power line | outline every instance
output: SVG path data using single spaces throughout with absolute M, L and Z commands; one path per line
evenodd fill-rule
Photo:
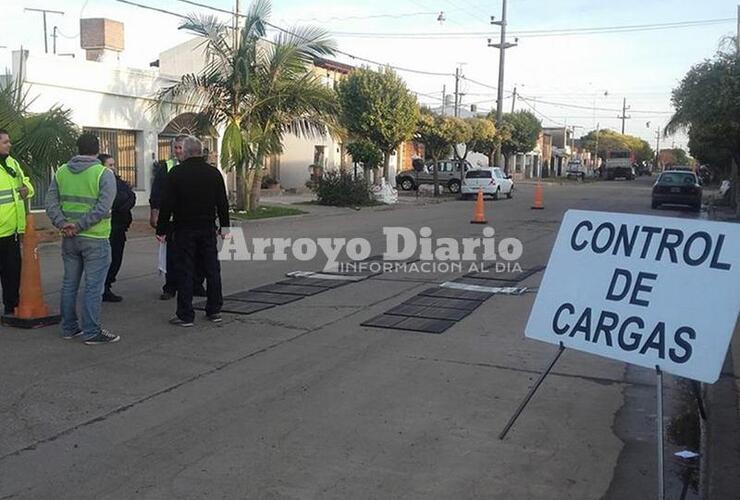
M 400 18 L 421 16 L 430 15 L 438 15 L 440 11 L 423 11 L 421 12 L 413 12 L 397 14 L 377 14 L 361 16 L 336 16 L 321 18 L 314 17 L 312 18 L 300 18 L 295 20 L 295 22 L 303 22 L 307 21 L 326 22 L 336 20 L 361 20 L 381 18 L 391 18 L 395 19 Z
M 736 18 L 719 18 L 715 19 L 639 25 L 630 25 L 595 27 L 538 29 L 534 30 L 513 30 L 508 34 L 522 38 L 554 37 L 561 36 L 624 33 L 695 27 L 734 22 Z M 344 38 L 351 37 L 364 38 L 364 37 L 397 39 L 457 39 L 476 38 L 495 35 L 488 31 L 470 32 L 472 31 L 443 33 L 435 32 L 368 32 L 332 31 L 331 35 Z
M 443 76 L 447 77 L 455 75 L 449 73 L 441 73 L 402 67 L 380 62 L 352 54 L 341 50 L 335 49 L 335 53 L 344 55 L 354 60 L 358 60 L 379 66 L 389 67 L 396 70 L 401 71 L 432 76 Z M 234 14 L 229 11 L 190 0 L 178 0 L 178 1 L 192 5 L 231 15 Z M 289 30 L 266 21 L 264 21 L 264 24 L 277 30 L 304 40 L 309 40 L 309 39 Z M 179 17 L 188 17 L 159 9 L 153 9 L 176 15 Z M 134 4 L 127 0 L 116 0 L 120 2 Z M 239 17 L 248 17 L 243 14 L 239 14 Z M 147 6 L 137 5 L 141 7 L 148 8 Z
M 536 114 L 547 120 L 551 122 L 559 125 L 566 126 L 566 124 L 553 119 L 537 110 L 536 107 L 535 107 L 528 102 L 530 100 L 519 95 L 520 101 L 524 102 L 528 107 L 532 109 L 535 113 Z

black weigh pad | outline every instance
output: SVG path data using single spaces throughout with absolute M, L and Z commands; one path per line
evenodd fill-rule
M 324 288 L 308 286 L 277 284 L 273 284 L 271 285 L 267 285 L 252 289 L 253 292 L 266 292 L 278 294 L 285 294 L 303 296 L 311 296 L 325 291 Z
M 452 282 L 457 283 L 464 284 L 481 286 L 490 288 L 495 287 L 510 287 L 515 286 L 517 282 L 504 281 L 500 280 L 493 280 L 477 278 L 465 276 L 452 280 Z
M 386 312 L 387 315 L 396 315 L 432 319 L 441 319 L 454 321 L 458 321 L 469 315 L 471 311 L 460 309 L 452 309 L 437 307 L 428 307 L 410 304 L 401 304 Z
M 440 307 L 465 310 L 471 311 L 477 308 L 480 304 L 480 302 L 476 301 L 456 299 L 441 297 L 435 297 L 416 295 L 403 304 L 410 305 L 416 305 L 432 307 Z
M 302 299 L 304 295 L 296 295 L 280 294 L 264 292 L 256 292 L 251 290 L 247 290 L 230 295 L 224 298 L 227 299 L 248 302 L 254 302 L 278 305 L 282 305 Z
M 441 334 L 455 324 L 455 321 L 436 319 L 418 318 L 383 314 L 367 321 L 361 324 L 361 326 L 367 326 L 420 332 L 424 333 Z
M 294 278 L 281 281 L 275 284 L 281 285 L 304 286 L 320 287 L 326 289 L 338 287 L 354 281 L 344 280 L 338 280 L 324 279 L 303 277 L 301 278 Z
M 490 272 L 479 272 L 466 274 L 464 277 L 478 279 L 511 282 L 517 283 L 527 278 L 532 275 L 545 269 L 545 266 L 535 266 L 528 269 L 524 269 L 520 272 L 506 272 L 502 273 Z
M 434 287 L 423 291 L 419 295 L 425 296 L 450 298 L 482 302 L 495 294 L 488 292 L 474 291 L 462 290 L 450 288 Z
M 262 310 L 269 309 L 276 306 L 274 304 L 270 304 L 238 301 L 225 299 L 222 308 L 222 312 L 245 315 L 252 314 Z M 205 310 L 206 302 L 201 302 L 194 305 L 194 309 Z

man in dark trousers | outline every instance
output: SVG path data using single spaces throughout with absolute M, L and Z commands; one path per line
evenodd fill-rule
M 34 190 L 29 178 L 25 176 L 20 164 L 9 154 L 12 145 L 9 134 L 6 130 L 0 129 L 0 281 L 5 315 L 13 315 L 19 302 L 19 290 L 21 274 L 21 256 L 20 241 L 26 227 L 26 217 L 25 200 L 34 195 Z
M 182 160 L 182 141 L 189 136 L 180 134 L 173 139 L 171 145 L 171 158 L 157 163 L 154 174 L 149 201 L 150 207 L 150 225 L 156 229 L 166 178 Z M 171 227 L 167 237 L 167 250 L 165 283 L 162 288 L 161 300 L 168 300 L 175 297 L 182 274 L 175 256 L 177 254 L 176 241 L 172 232 L 175 229 Z M 194 276 L 194 296 L 205 296 L 205 291 L 203 287 L 204 273 L 199 258 L 196 265 L 196 272 Z
M 117 174 L 115 159 L 107 154 L 102 154 L 97 157 L 103 166 L 109 169 L 115 174 L 117 190 L 111 213 L 111 232 L 109 240 L 111 247 L 111 264 L 106 278 L 103 298 L 103 302 L 121 302 L 124 298 L 112 292 L 111 288 L 121 267 L 126 240 L 126 233 L 130 226 L 133 219 L 131 211 L 136 205 L 136 196 L 129 184 Z
M 182 279 L 178 287 L 176 316 L 170 320 L 171 324 L 187 327 L 193 326 L 195 317 L 192 304 L 193 294 L 193 277 L 195 273 L 196 259 L 202 259 L 206 281 L 206 318 L 213 322 L 221 322 L 220 312 L 223 302 L 217 244 L 217 236 L 225 237 L 229 227 L 229 206 L 224 180 L 219 170 L 208 164 L 203 158 L 203 145 L 196 137 L 188 136 L 182 141 L 183 161 L 167 176 L 156 229 L 157 238 L 161 241 L 166 241 L 172 223 L 177 251 L 176 257 L 182 269 Z M 219 222 L 219 230 L 215 225 L 216 216 Z

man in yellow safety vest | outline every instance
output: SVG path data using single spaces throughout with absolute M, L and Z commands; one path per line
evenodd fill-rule
M 26 217 L 25 200 L 33 196 L 34 192 L 33 186 L 25 175 L 20 165 L 9 153 L 12 145 L 9 134 L 6 130 L 0 129 L 0 277 L 5 315 L 13 315 L 19 301 L 19 291 L 21 271 L 21 263 L 20 236 L 25 232 L 26 224 Z
M 100 313 L 104 286 L 111 259 L 111 249 L 109 241 L 111 230 L 111 210 L 117 191 L 115 176 L 112 171 L 101 164 L 97 157 L 100 148 L 98 138 L 94 135 L 86 133 L 80 136 L 77 142 L 79 154 L 57 169 L 47 194 L 46 203 L 47 214 L 54 226 L 63 231 L 62 252 L 64 272 L 61 296 L 62 338 L 69 339 L 81 337 L 88 346 L 117 342 L 121 338 L 100 326 Z M 76 307 L 78 290 L 83 272 L 85 276 L 81 323 L 77 319 Z

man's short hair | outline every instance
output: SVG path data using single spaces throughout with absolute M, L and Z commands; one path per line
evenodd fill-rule
M 201 141 L 197 138 L 193 136 L 186 136 L 182 142 L 183 154 L 185 159 L 196 157 L 202 157 L 203 153 L 203 145 Z
M 10 136 L 9 132 L 7 130 L 0 128 L 0 135 L 6 135 Z
M 91 156 L 97 156 L 100 151 L 100 147 L 98 138 L 94 134 L 88 133 L 84 133 L 77 139 L 78 154 L 82 155 Z
M 172 139 L 171 144 L 171 146 L 174 150 L 175 144 L 183 142 L 186 137 L 187 139 L 188 135 L 186 134 L 178 134 Z

